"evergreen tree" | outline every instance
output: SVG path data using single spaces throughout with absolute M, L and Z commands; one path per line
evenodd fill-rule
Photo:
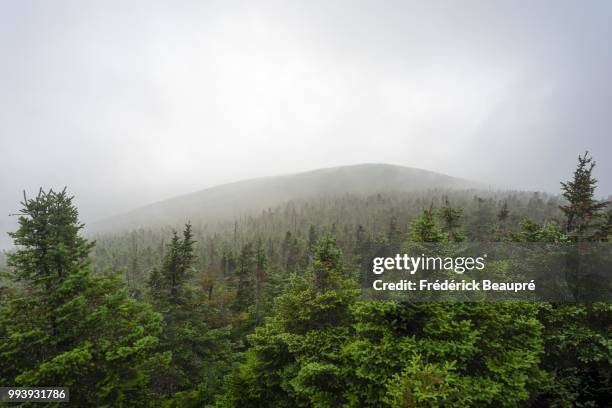
M 297 237 L 293 237 L 293 238 L 290 242 L 286 263 L 286 269 L 289 271 L 295 271 L 300 265 L 300 257 L 301 259 L 300 252 L 301 252 L 300 247 L 300 242 Z
M 236 272 L 237 284 L 237 289 L 236 298 L 234 304 L 234 309 L 237 311 L 247 311 L 248 308 L 254 304 L 255 298 L 255 279 L 257 263 L 257 259 L 255 251 L 251 243 L 247 243 L 242 249 L 238 261 L 238 267 Z
M 354 263 L 357 265 L 358 269 L 361 273 L 360 282 L 365 286 L 367 286 L 368 282 L 372 277 L 370 265 L 372 257 L 372 243 L 366 232 L 364 225 L 359 224 L 356 229 L 355 236 L 355 243 L 352 249 L 354 256 Z
M 194 243 L 190 224 L 186 224 L 182 240 L 174 230 L 171 241 L 167 245 L 165 255 L 160 269 L 154 271 L 149 280 L 149 286 L 151 290 L 152 297 L 152 301 L 159 309 L 171 312 L 172 308 L 189 302 L 188 280 L 192 277 L 193 250 Z
M 117 276 L 96 277 L 91 274 L 88 255 L 95 244 L 78 235 L 84 226 L 78 222 L 78 212 L 65 189 L 59 192 L 41 190 L 34 199 L 23 198 L 18 231 L 10 234 L 18 249 L 9 256 L 9 264 L 13 269 L 12 279 L 20 284 L 20 289 L 0 309 L 0 362 L 0 383 L 12 386 L 65 386 L 70 388 L 71 403 L 75 406 L 142 406 L 149 398 L 149 380 L 152 369 L 162 367 L 166 362 L 163 357 L 154 353 L 160 330 L 160 317 L 144 304 L 129 298 L 127 292 Z
M 287 231 L 284 239 L 281 246 L 281 255 L 284 268 L 289 271 L 294 271 L 298 265 L 300 260 L 300 248 L 298 239 L 289 231 Z
M 137 297 L 140 295 L 139 284 L 142 281 L 141 276 L 141 269 L 139 252 L 138 245 L 138 241 L 134 231 L 131 236 L 131 242 L 129 267 L 126 270 L 126 277 L 127 285 L 129 289 L 132 296 Z
M 491 239 L 492 232 L 494 231 L 495 221 L 494 205 L 491 199 L 486 199 L 481 197 L 475 196 L 470 219 L 471 219 L 470 223 L 467 225 L 470 238 L 476 241 L 485 241 Z
M 257 243 L 255 258 L 256 258 L 255 285 L 255 321 L 258 325 L 261 321 L 261 314 L 264 301 L 264 285 L 266 276 L 267 260 L 264 248 L 260 238 Z
M 191 226 L 188 222 L 181 237 L 175 231 L 167 247 L 161 268 L 154 271 L 149 280 L 151 301 L 164 318 L 164 322 L 159 349 L 169 360 L 168 368 L 157 373 L 154 379 L 154 389 L 170 406 L 199 406 L 211 400 L 213 394 L 219 385 L 224 374 L 229 368 L 231 347 L 228 328 L 214 328 L 208 322 L 209 312 L 203 300 L 209 295 L 192 284 L 194 256 L 194 241 Z
M 510 212 L 508 205 L 506 201 L 504 201 L 501 206 L 497 214 L 497 225 L 495 237 L 495 241 L 501 241 L 508 238 L 509 231 L 508 226 L 509 222 Z
M 314 251 L 318 238 L 317 230 L 316 229 L 315 225 L 311 224 L 309 228 L 308 239 L 308 254 L 310 258 L 313 255 Z
M 249 336 L 250 349 L 246 352 L 246 361 L 230 378 L 227 391 L 217 402 L 217 406 L 238 407 L 273 406 L 280 407 L 311 406 L 325 407 L 338 406 L 346 401 L 342 394 L 340 348 L 349 335 L 350 306 L 355 300 L 357 290 L 345 278 L 340 260 L 341 256 L 334 239 L 326 235 L 321 238 L 316 246 L 313 267 L 305 276 L 294 276 L 289 290 L 277 299 L 273 316 L 263 326 L 256 329 L 255 333 Z
M 444 205 L 441 210 L 441 217 L 443 221 L 442 229 L 447 235 L 447 240 L 453 242 L 459 242 L 464 241 L 465 237 L 460 230 L 460 225 L 462 214 L 462 210 L 452 207 L 447 196 L 444 199 Z
M 501 207 L 497 215 L 498 221 L 502 224 L 506 222 L 510 214 L 510 210 L 509 210 L 507 202 L 504 202 Z
M 223 252 L 221 259 L 221 269 L 225 277 L 232 275 L 234 273 L 236 266 L 236 260 L 233 251 L 225 249 Z
M 427 209 L 423 209 L 420 217 L 412 223 L 409 237 L 412 242 L 433 243 L 444 242 L 447 238 L 438 226 L 436 222 L 432 208 Z
M 538 364 L 541 347 L 541 326 L 536 319 L 538 307 L 513 303 L 496 305 L 435 303 L 417 304 L 400 304 L 396 302 L 355 302 L 356 293 L 343 270 L 340 253 L 332 238 L 324 237 L 319 241 L 312 270 L 306 276 L 294 278 L 291 289 L 278 298 L 273 316 L 249 338 L 251 346 L 246 355 L 245 363 L 230 377 L 227 390 L 217 401 L 217 407 L 331 407 L 340 406 L 355 407 L 516 406 L 529 398 L 529 392 L 542 376 Z
M 543 311 L 542 320 L 546 327 L 544 366 L 553 376 L 551 383 L 540 396 L 541 404 L 556 406 L 604 406 L 609 403 L 612 392 L 612 375 L 610 369 L 610 357 L 612 353 L 612 347 L 610 343 L 610 333 L 612 329 L 612 305 L 608 302 L 587 304 L 563 305 L 553 304 Z M 564 234 L 570 242 L 580 242 L 600 240 L 605 241 L 609 232 L 608 216 L 602 212 L 609 202 L 598 202 L 594 197 L 597 181 L 592 174 L 595 163 L 587 153 L 578 157 L 578 164 L 571 181 L 561 183 L 563 194 L 568 203 L 559 207 L 566 217 Z M 567 264 L 571 267 L 579 267 L 569 256 Z
M 567 204 L 560 206 L 561 211 L 563 212 L 566 218 L 565 227 L 566 231 L 574 241 L 579 241 L 592 240 L 600 235 L 596 231 L 601 225 L 601 221 L 603 217 L 603 210 L 611 203 L 608 201 L 599 202 L 594 197 L 597 181 L 592 174 L 594 168 L 596 164 L 587 152 L 582 156 L 578 155 L 578 164 L 571 181 L 561 182 L 562 192 L 562 196 L 567 200 Z
M 388 230 L 387 235 L 387 240 L 389 247 L 389 252 L 392 253 L 399 251 L 401 244 L 403 240 L 403 234 L 402 232 L 396 216 L 392 216 L 389 222 Z

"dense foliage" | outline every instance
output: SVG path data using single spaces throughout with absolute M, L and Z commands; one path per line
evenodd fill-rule
M 360 285 L 368 278 L 373 257 L 421 243 L 476 241 L 560 242 L 609 242 L 612 228 L 611 203 L 595 199 L 594 161 L 586 154 L 580 157 L 572 180 L 562 183 L 562 197 L 514 192 L 436 191 L 415 194 L 385 192 L 372 196 L 319 197 L 280 206 L 218 226 L 186 224 L 181 233 L 163 229 L 139 230 L 99 238 L 96 244 L 81 237 L 77 211 L 66 192 L 41 191 L 35 198 L 24 198 L 18 229 L 12 236 L 18 248 L 7 255 L 7 267 L 0 278 L 0 383 L 8 385 L 68 386 L 74 406 L 358 407 L 515 406 L 604 406 L 612 399 L 612 307 L 610 303 L 560 304 L 519 302 L 469 303 L 366 301 L 360 297 Z
M 72 401 L 75 406 L 115 405 L 134 405 L 149 398 L 151 372 L 164 368 L 163 357 L 156 353 L 161 327 L 161 317 L 147 304 L 130 298 L 121 281 L 115 276 L 100 277 L 92 275 L 88 256 L 93 244 L 78 235 L 82 225 L 77 222 L 77 212 L 66 192 L 40 192 L 34 199 L 24 199 L 17 232 L 11 234 L 20 249 L 8 256 L 9 265 L 14 268 L 13 278 L 18 285 L 3 298 L 0 314 L 0 383 L 13 386 L 65 386 L 70 388 Z

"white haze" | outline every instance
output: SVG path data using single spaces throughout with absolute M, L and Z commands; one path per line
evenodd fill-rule
M 612 23 L 612 2 L 515 1 L 505 2 L 280 1 L 276 2 L 198 1 L 3 1 L 0 10 L 0 231 L 12 230 L 16 222 L 5 215 L 18 210 L 22 189 L 34 194 L 39 187 L 70 187 L 86 223 L 161 199 L 229 181 L 355 163 L 391 163 L 426 169 L 504 187 L 557 192 L 559 179 L 569 177 L 577 154 L 589 148 L 599 162 L 600 194 L 612 194 L 612 166 L 610 128 L 612 113 Z

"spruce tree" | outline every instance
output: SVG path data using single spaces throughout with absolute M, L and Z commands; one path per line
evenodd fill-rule
M 510 213 L 507 202 L 504 201 L 497 215 L 498 222 L 502 223 L 502 224 L 506 222 L 510 214 Z
M 350 306 L 356 301 L 357 289 L 347 278 L 341 264 L 341 255 L 334 238 L 324 234 L 315 247 L 313 266 L 304 275 L 293 277 L 289 290 L 276 299 L 273 315 L 248 338 L 250 346 L 245 361 L 231 377 L 224 396 L 217 401 L 217 406 L 232 407 L 252 407 L 275 406 L 279 407 L 312 406 L 328 407 L 341 405 L 346 400 L 342 394 L 341 344 L 348 339 L 350 318 Z
M 88 256 L 94 244 L 79 235 L 84 226 L 78 220 L 78 212 L 66 190 L 45 192 L 41 189 L 35 198 L 24 198 L 19 216 L 19 228 L 11 235 L 18 250 L 9 255 L 9 264 L 12 268 L 11 277 L 19 288 L 0 310 L 0 362 L 0 383 L 11 386 L 64 386 L 70 388 L 71 405 L 76 406 L 141 406 L 149 397 L 149 381 L 151 370 L 165 364 L 164 358 L 154 352 L 161 326 L 160 317 L 144 304 L 129 298 L 125 287 L 117 275 L 98 277 L 92 275 Z
M 400 249 L 403 239 L 403 235 L 396 216 L 392 216 L 389 223 L 387 234 L 387 240 L 389 248 L 388 248 L 390 253 L 396 252 Z
M 542 319 L 546 327 L 544 366 L 553 376 L 550 386 L 540 396 L 540 404 L 556 406 L 604 406 L 609 403 L 612 392 L 612 376 L 610 370 L 611 347 L 609 334 L 612 327 L 612 304 L 603 302 L 579 304 L 553 304 L 543 310 Z M 559 207 L 565 216 L 565 230 L 563 235 L 571 242 L 608 241 L 611 216 L 603 211 L 611 202 L 595 200 L 595 193 L 597 182 L 592 173 L 596 162 L 586 153 L 578 158 L 578 163 L 572 180 L 561 183 L 563 197 L 568 203 Z M 567 265 L 570 270 L 582 268 L 573 256 L 568 256 Z
M 447 238 L 437 224 L 434 215 L 433 208 L 423 209 L 420 217 L 412 223 L 409 237 L 411 241 L 423 243 L 435 243 L 444 242 Z
M 463 241 L 465 237 L 460 230 L 460 223 L 462 216 L 462 209 L 453 208 L 446 196 L 444 200 L 444 205 L 441 209 L 440 214 L 443 221 L 443 226 L 442 228 L 447 235 L 447 240 L 453 242 L 458 242 Z
M 312 257 L 318 238 L 318 237 L 317 231 L 315 225 L 311 224 L 309 228 L 308 239 L 308 249 L 307 251 L 309 258 Z
M 164 318 L 163 330 L 160 337 L 159 351 L 164 353 L 170 361 L 167 369 L 156 373 L 154 380 L 154 388 L 170 405 L 183 406 L 200 406 L 211 401 L 212 396 L 229 367 L 231 346 L 228 328 L 212 327 L 210 311 L 205 305 L 208 294 L 193 284 L 194 271 L 193 266 L 195 260 L 194 249 L 195 242 L 192 231 L 191 224 L 187 223 L 181 236 L 175 232 L 167 246 L 161 267 L 153 271 L 149 283 L 151 301 Z
M 237 312 L 246 312 L 248 308 L 254 305 L 255 301 L 255 292 L 257 259 L 255 250 L 252 243 L 246 243 L 242 249 L 238 261 L 238 267 L 236 271 L 237 288 L 236 297 L 233 307 Z
M 596 163 L 589 155 L 587 150 L 583 156 L 579 155 L 577 168 L 574 172 L 572 180 L 565 182 L 561 182 L 562 196 L 567 200 L 567 204 L 560 206 L 561 211 L 563 212 L 566 218 L 565 227 L 566 231 L 574 241 L 578 242 L 583 241 L 591 241 L 600 237 L 599 230 L 602 224 L 606 225 L 608 220 L 604 218 L 603 210 L 611 203 L 608 201 L 599 201 L 595 199 L 594 194 L 597 184 L 597 179 L 595 179 L 592 173 Z

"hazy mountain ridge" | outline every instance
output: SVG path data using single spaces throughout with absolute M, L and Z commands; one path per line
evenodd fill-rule
M 214 221 L 259 211 L 265 208 L 293 200 L 323 195 L 358 194 L 371 194 L 390 191 L 419 191 L 437 189 L 485 189 L 483 184 L 425 170 L 388 164 L 360 164 L 354 165 L 320 169 L 306 172 L 278 176 L 250 179 L 221 185 L 162 201 L 90 224 L 88 228 L 88 232 L 99 233 L 156 225 L 175 225 L 189 220 L 200 221 Z

